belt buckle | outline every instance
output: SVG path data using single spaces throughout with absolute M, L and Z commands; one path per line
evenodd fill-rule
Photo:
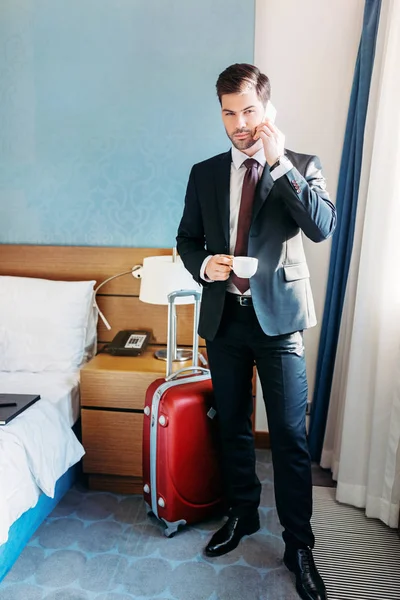
M 246 296 L 241 296 L 243 295 L 239 296 L 239 302 L 240 306 L 247 306 L 246 301 L 247 300 Z

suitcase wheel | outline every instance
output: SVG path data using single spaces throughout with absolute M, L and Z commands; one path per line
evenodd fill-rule
M 150 505 L 146 502 L 145 503 L 146 514 L 149 516 L 150 516 L 154 515 L 153 511 Z
M 164 535 L 168 538 L 170 538 L 172 537 L 176 534 L 177 530 L 178 529 L 172 529 L 167 527 L 164 531 Z
M 186 520 L 181 520 L 174 522 L 169 522 L 164 519 L 162 519 L 164 523 L 165 523 L 167 527 L 164 531 L 164 535 L 169 538 L 174 536 L 177 532 L 180 526 L 183 526 L 187 524 Z

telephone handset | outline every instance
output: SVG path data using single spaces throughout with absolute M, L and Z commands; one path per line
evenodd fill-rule
M 149 331 L 141 330 L 124 330 L 117 333 L 113 340 L 107 346 L 104 351 L 112 355 L 119 356 L 136 356 L 142 353 L 147 346 L 151 335 Z

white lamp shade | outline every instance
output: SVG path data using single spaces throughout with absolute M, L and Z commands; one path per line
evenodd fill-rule
M 144 258 L 141 276 L 141 282 L 139 299 L 144 302 L 152 304 L 164 305 L 168 305 L 168 294 L 175 291 L 182 290 L 188 290 L 201 291 L 201 287 L 193 278 L 189 271 L 185 268 L 181 259 L 178 255 L 173 262 L 173 255 L 167 256 L 156 256 Z M 176 300 L 176 304 L 190 304 L 194 303 L 194 297 L 183 297 Z

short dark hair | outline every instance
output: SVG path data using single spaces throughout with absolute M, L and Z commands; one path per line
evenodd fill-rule
M 236 63 L 226 68 L 219 76 L 216 84 L 216 88 L 219 101 L 221 103 L 221 98 L 223 94 L 241 93 L 245 92 L 255 87 L 259 99 L 265 107 L 270 98 L 271 88 L 269 78 L 261 72 L 258 68 L 253 65 L 244 63 Z

